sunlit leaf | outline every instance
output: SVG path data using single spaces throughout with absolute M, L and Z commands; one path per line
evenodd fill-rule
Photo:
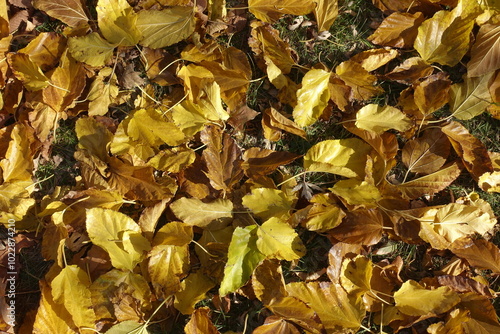
M 490 270 L 494 273 L 500 276 L 500 250 L 496 245 L 489 241 L 483 239 L 461 238 L 454 242 L 451 249 L 453 253 L 462 258 L 466 259 L 469 264 L 482 270 Z
M 91 84 L 87 98 L 89 101 L 89 116 L 102 116 L 108 113 L 109 107 L 114 104 L 119 93 L 118 81 L 116 76 L 109 67 L 104 67 L 99 73 Z
M 479 115 L 484 112 L 490 103 L 492 102 L 488 87 L 489 82 L 493 75 L 493 71 L 480 77 L 474 78 L 466 77 L 462 83 L 458 83 L 451 86 L 450 95 L 450 108 L 453 116 L 461 120 L 467 120 Z
M 336 195 L 341 197 L 346 200 L 346 202 L 352 205 L 368 205 L 373 204 L 383 197 L 381 195 L 377 187 L 367 182 L 356 179 L 350 179 L 346 180 L 341 180 L 336 183 L 330 190 Z
M 428 115 L 444 106 L 449 100 L 450 81 L 444 73 L 440 72 L 426 78 L 420 82 L 416 86 L 414 90 L 414 97 L 415 103 L 423 115 Z
M 150 244 L 142 235 L 139 226 L 129 217 L 122 213 L 107 209 L 96 208 L 88 209 L 87 214 L 86 226 L 91 242 L 106 250 L 110 256 L 113 266 L 120 269 L 124 269 L 133 270 L 136 264 L 140 262 L 144 256 L 144 252 L 150 250 Z
M 51 288 L 48 283 L 42 280 L 39 284 L 40 284 L 41 295 L 40 304 L 38 308 L 33 326 L 33 333 L 38 334 L 43 334 L 48 332 L 66 334 L 74 334 L 78 332 L 70 314 L 63 304 L 55 302 L 51 292 Z
M 314 9 L 314 12 L 318 26 L 318 31 L 320 32 L 329 30 L 338 15 L 338 0 L 312 0 L 316 5 Z
M 264 305 L 269 306 L 275 302 L 278 301 L 287 295 L 285 287 L 285 283 L 281 266 L 279 260 L 264 259 L 257 267 L 254 271 L 252 277 L 252 286 L 256 296 Z
M 400 289 L 394 293 L 394 300 L 398 309 L 405 314 L 415 316 L 425 315 L 430 313 L 439 314 L 446 312 L 461 301 L 457 293 L 453 291 L 450 287 L 444 286 L 431 290 L 425 288 L 418 283 L 412 280 L 405 281 Z
M 500 25 L 485 24 L 481 26 L 477 36 L 476 35 L 476 40 L 471 50 L 471 59 L 467 65 L 467 75 L 470 77 L 475 77 L 484 75 L 497 69 L 500 67 Z
M 229 246 L 227 263 L 224 269 L 224 276 L 220 285 L 219 294 L 224 295 L 233 292 L 245 284 L 245 283 L 250 277 L 253 271 L 260 261 L 266 257 L 257 248 L 256 242 L 258 238 L 256 229 L 258 228 L 255 224 L 244 228 L 238 227 L 234 230 L 232 238 Z
M 429 174 L 438 171 L 445 163 L 450 151 L 450 144 L 446 137 L 440 129 L 430 129 L 425 131 L 421 137 L 408 141 L 405 145 L 402 151 L 402 160 L 405 165 L 411 172 Z
M 375 85 L 377 80 L 375 76 L 371 74 L 360 64 L 351 60 L 341 62 L 335 69 L 336 74 L 344 81 L 347 86 L 351 87 L 351 98 L 357 100 L 367 100 L 374 96 L 383 92 L 382 88 Z
M 19 53 L 10 53 L 7 55 L 7 59 L 12 70 L 14 74 L 23 84 L 28 90 L 32 91 L 36 91 L 44 88 L 49 85 L 49 80 L 41 70 L 38 65 L 32 62 L 27 54 Z
M 258 334 L 299 334 L 300 332 L 296 326 L 280 317 L 275 316 L 271 316 L 266 318 L 264 324 L 254 329 L 255 330 L 251 333 Z
M 43 0 L 35 0 L 33 4 L 36 8 L 41 10 L 45 12 L 50 16 L 55 18 L 61 21 L 71 27 L 84 27 L 82 28 L 88 27 L 88 23 L 89 19 L 82 3 L 80 0 L 49 0 L 51 1 Z
M 258 250 L 267 257 L 290 261 L 298 259 L 304 255 L 306 251 L 305 247 L 295 230 L 286 223 L 283 222 L 279 219 L 273 217 L 262 224 L 257 230 L 258 239 L 256 243 Z
M 318 69 L 314 69 L 309 71 L 308 71 L 302 80 L 302 87 L 297 92 L 297 104 L 293 111 L 293 116 L 296 123 L 302 127 L 311 125 L 320 117 L 328 103 L 330 97 L 330 93 L 328 88 L 330 73 L 324 70 Z
M 243 157 L 244 163 L 243 161 L 242 167 L 248 177 L 266 175 L 270 174 L 276 170 L 278 166 L 286 165 L 299 157 L 298 155 L 285 151 L 275 151 L 267 149 L 255 147 L 252 147 L 244 152 Z
M 343 287 L 347 292 L 349 294 L 363 295 L 371 290 L 371 280 L 373 272 L 373 264 L 371 260 L 364 256 L 359 255 L 352 259 L 345 259 L 343 262 L 340 280 Z
M 177 173 L 188 166 L 192 164 L 195 160 L 196 156 L 193 150 L 185 147 L 175 147 L 171 149 L 162 150 L 148 161 L 148 165 L 152 166 L 156 169 L 166 171 L 173 173 Z
M 0 165 L 3 176 L 3 182 L 24 181 L 31 181 L 33 170 L 33 165 L 32 154 L 29 146 L 30 144 L 28 138 L 26 127 L 22 124 L 16 124 L 11 133 L 11 139 L 4 159 L 0 160 Z
M 341 241 L 346 243 L 368 245 L 373 245 L 377 243 L 381 240 L 384 229 L 384 218 L 380 210 L 374 209 L 358 209 L 347 213 L 341 224 L 327 232 L 332 236 Z
M 411 13 L 394 12 L 383 20 L 381 24 L 373 34 L 368 37 L 371 42 L 378 45 L 390 46 L 400 48 L 407 48 L 412 47 L 417 36 L 418 28 L 424 20 L 424 16 L 421 12 Z
M 312 0 L 289 0 L 285 1 L 279 0 L 249 0 L 248 5 L 250 12 L 258 19 L 265 22 L 272 23 L 280 18 L 283 14 L 300 15 L 304 15 L 309 13 L 314 9 L 314 4 Z
M 76 265 L 66 266 L 51 282 L 52 294 L 55 301 L 61 304 L 64 304 L 65 307 L 72 316 L 72 318 L 76 326 L 81 327 L 87 327 L 94 328 L 95 326 L 94 322 L 97 320 L 92 307 L 91 294 L 88 288 L 91 283 L 87 273 Z
M 127 46 L 132 46 L 138 43 L 141 37 L 141 34 L 137 27 L 137 20 L 138 16 L 134 11 L 132 7 L 128 4 L 127 0 L 98 0 L 96 8 L 99 27 L 104 38 L 109 42 L 116 45 Z
M 109 43 L 101 37 L 96 31 L 87 35 L 79 37 L 71 37 L 68 41 L 68 49 L 72 56 L 77 60 L 93 66 L 104 66 L 112 57 L 115 46 Z
M 395 129 L 401 132 L 406 131 L 412 124 L 411 120 L 398 109 L 387 105 L 382 107 L 376 104 L 369 104 L 359 110 L 356 115 L 356 126 L 359 128 L 375 132 L 380 134 L 389 129 Z
M 389 48 L 380 48 L 378 49 L 373 49 L 367 50 L 357 54 L 351 58 L 352 61 L 359 62 L 365 70 L 369 72 L 373 71 L 385 65 L 398 56 L 398 52 L 396 50 Z
M 225 227 L 230 221 L 232 217 L 233 204 L 230 200 L 224 199 L 218 199 L 212 202 L 205 203 L 198 199 L 182 197 L 171 204 L 170 208 L 179 219 L 183 221 L 183 222 L 192 226 L 206 227 L 210 227 L 213 229 L 220 229 Z
M 157 294 L 166 297 L 172 295 L 181 290 L 181 280 L 188 275 L 189 265 L 189 250 L 188 245 L 178 246 L 161 244 L 152 248 L 149 254 L 148 271 L 152 284 Z
M 474 24 L 474 18 L 478 14 L 479 6 L 475 1 L 460 0 L 458 5 L 451 11 L 442 10 L 435 13 L 433 17 L 424 21 L 418 30 L 418 34 L 414 46 L 422 58 L 429 63 L 436 62 L 442 65 L 453 66 L 457 64 L 468 50 L 470 42 L 470 33 Z
M 280 190 L 268 188 L 253 188 L 250 194 L 245 195 L 242 199 L 242 204 L 249 208 L 257 216 L 265 220 L 275 217 L 284 220 L 289 219 L 291 209 L 292 209 L 295 198 L 286 195 L 286 193 Z
M 189 321 L 184 328 L 185 334 L 196 334 L 200 333 L 209 334 L 218 334 L 219 332 L 210 319 L 209 315 L 210 309 L 207 307 L 202 307 L 195 310 L 194 311 Z
M 172 7 L 162 10 L 146 10 L 140 11 L 137 15 L 136 29 L 143 35 L 140 41 L 141 45 L 152 48 L 161 48 L 169 46 L 187 38 L 193 33 L 195 26 L 194 11 L 192 7 Z
M 192 273 L 185 279 L 181 283 L 181 289 L 175 293 L 175 298 L 174 307 L 178 310 L 183 314 L 191 314 L 194 310 L 195 304 L 204 299 L 207 292 L 215 286 L 215 284 L 210 278 L 199 271 L 195 272 L 197 273 Z
M 309 171 L 333 173 L 347 177 L 360 177 L 364 174 L 364 170 L 367 156 L 371 149 L 370 146 L 359 139 L 353 138 L 348 139 L 322 141 L 310 148 L 304 157 L 304 168 Z
M 339 225 L 346 214 L 332 197 L 324 194 L 317 194 L 311 198 L 310 202 L 314 205 L 307 211 L 307 215 L 306 220 L 301 224 L 307 229 L 311 231 L 324 232 L 334 228 Z

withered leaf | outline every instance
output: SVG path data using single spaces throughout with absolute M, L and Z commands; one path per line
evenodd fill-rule
M 377 80 L 375 76 L 369 73 L 358 63 L 351 60 L 343 62 L 335 68 L 336 74 L 351 88 L 351 99 L 360 100 L 367 100 L 374 96 L 383 92 L 382 88 L 375 85 Z
M 412 57 L 407 59 L 400 65 L 395 68 L 389 73 L 385 75 L 388 79 L 407 84 L 411 84 L 421 78 L 429 76 L 435 70 L 420 57 Z
M 488 87 L 489 83 L 493 76 L 494 71 L 480 77 L 474 78 L 465 77 L 464 82 L 452 85 L 450 92 L 450 106 L 453 116 L 461 120 L 467 120 L 479 115 L 484 112 L 492 100 Z
M 429 174 L 435 172 L 444 165 L 450 152 L 450 143 L 445 134 L 439 129 L 427 129 L 421 137 L 408 141 L 405 145 L 402 152 L 402 160 L 409 171 L 417 173 Z
M 87 28 L 89 19 L 86 12 L 81 0 L 48 0 L 35 0 L 33 4 L 35 8 L 42 10 L 48 14 L 48 15 L 60 20 L 61 21 L 71 27 L 78 28 Z
M 499 45 L 500 41 L 500 25 L 485 24 L 481 26 L 477 36 L 476 37 L 476 41 L 472 47 L 471 52 L 471 59 L 467 65 L 467 75 L 470 77 L 475 77 L 484 75 L 497 69 L 500 67 L 500 49 Z
M 417 36 L 418 28 L 425 18 L 421 12 L 417 12 L 413 14 L 409 13 L 395 12 L 385 18 L 377 29 L 368 39 L 375 44 L 401 48 L 411 48 Z
M 414 89 L 414 95 L 415 103 L 423 115 L 429 115 L 446 104 L 449 98 L 448 92 L 449 92 L 451 82 L 442 71 L 426 78 L 422 81 L 418 83 Z
M 452 245 L 451 251 L 458 256 L 465 259 L 473 266 L 482 269 L 491 270 L 494 274 L 500 275 L 500 249 L 495 245 L 489 241 L 482 239 L 476 239 L 476 240 L 466 237 L 456 240 Z
M 251 13 L 255 15 L 255 17 L 264 22 L 272 23 L 279 19 L 283 14 L 300 15 L 304 15 L 309 13 L 314 9 L 314 4 L 312 0 L 289 0 L 285 1 L 277 0 L 249 0 L 248 6 Z
M 262 125 L 264 129 L 264 136 L 269 140 L 274 141 L 278 141 L 281 137 L 281 131 L 289 132 L 303 138 L 307 137 L 305 131 L 299 127 L 296 123 L 289 119 L 273 108 L 268 108 L 263 112 L 262 121 Z
M 201 133 L 201 140 L 207 147 L 202 154 L 202 158 L 205 162 L 209 170 L 205 173 L 210 180 L 210 184 L 217 190 L 222 190 L 224 193 L 231 192 L 232 188 L 240 181 L 243 176 L 241 150 L 231 136 L 224 132 L 218 127 L 213 126 L 208 126 Z
M 341 224 L 328 232 L 329 235 L 342 242 L 346 243 L 368 245 L 373 245 L 379 242 L 382 237 L 384 220 L 383 215 L 378 209 L 359 209 L 347 213 Z
M 219 334 L 219 332 L 210 319 L 209 314 L 211 310 L 207 307 L 203 307 L 197 309 L 192 313 L 191 318 L 184 328 L 186 334 L 196 334 L 200 333 L 213 334 Z
M 246 175 L 251 178 L 270 174 L 275 171 L 280 166 L 286 165 L 300 157 L 300 155 L 285 151 L 275 151 L 267 149 L 255 147 L 252 147 L 244 152 L 243 157 L 244 162 L 242 163 L 242 167 Z

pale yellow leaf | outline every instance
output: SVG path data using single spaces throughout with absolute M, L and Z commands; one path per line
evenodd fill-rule
M 144 256 L 144 252 L 150 250 L 150 245 L 147 239 L 142 236 L 140 228 L 134 220 L 122 213 L 108 209 L 104 209 L 97 207 L 87 210 L 86 227 L 91 241 L 108 252 L 114 267 L 121 269 L 133 270 L 137 263 L 141 261 Z
M 182 7 L 178 6 L 160 10 L 143 10 L 138 13 L 137 18 L 137 29 L 143 35 L 139 44 L 152 48 L 161 48 L 166 47 L 181 41 L 189 37 L 193 33 L 195 26 L 194 7 Z
M 212 279 L 205 275 L 200 270 L 196 272 L 189 275 L 186 279 L 181 282 L 181 288 L 175 295 L 174 307 L 178 310 L 183 314 L 191 314 L 194 310 L 195 304 L 204 299 L 207 292 L 215 286 L 215 283 Z
M 49 85 L 49 80 L 42 71 L 39 66 L 32 62 L 27 54 L 19 53 L 7 53 L 7 60 L 15 76 L 19 79 L 28 90 L 32 91 L 36 91 L 44 88 Z
M 279 19 L 283 14 L 300 15 L 304 15 L 309 13 L 314 9 L 314 4 L 312 0 L 289 0 L 285 1 L 281 0 L 249 0 L 248 5 L 250 12 L 258 19 L 265 22 L 272 23 Z
M 16 123 L 11 133 L 11 139 L 7 150 L 5 154 L 5 158 L 0 161 L 0 165 L 3 176 L 3 182 L 24 181 L 29 181 L 31 182 L 33 170 L 33 161 L 28 138 L 28 133 L 26 127 L 21 123 Z
M 101 37 L 96 31 L 87 35 L 79 37 L 70 37 L 68 41 L 68 49 L 72 56 L 77 60 L 96 67 L 103 66 L 111 59 L 115 46 L 109 43 Z
M 310 148 L 304 157 L 304 168 L 309 171 L 333 173 L 347 177 L 362 177 L 365 172 L 365 167 L 367 156 L 371 150 L 370 146 L 361 140 L 356 138 L 348 138 L 350 139 L 330 140 L 323 141 Z
M 184 197 L 177 200 L 170 205 L 170 208 L 177 217 L 185 223 L 189 225 L 213 229 L 215 230 L 225 228 L 232 218 L 233 203 L 227 199 L 218 199 L 211 202 L 205 203 L 198 199 L 194 198 L 188 198 Z
M 349 179 L 347 180 L 341 180 L 336 183 L 330 190 L 336 195 L 342 197 L 348 204 L 355 205 L 359 205 L 372 206 L 383 197 L 377 187 L 367 182 L 356 179 Z
M 290 261 L 298 259 L 305 255 L 306 251 L 305 247 L 297 233 L 291 226 L 277 218 L 271 218 L 263 223 L 257 230 L 257 234 L 258 238 L 256 243 L 259 251 L 269 258 L 273 258 Z
M 181 279 L 187 276 L 189 268 L 189 249 L 188 245 L 181 246 L 169 245 L 160 245 L 153 247 L 149 254 L 148 271 L 153 286 L 157 294 L 165 298 L 175 293 L 181 289 Z
M 96 8 L 98 20 L 98 24 L 102 34 L 107 41 L 113 44 L 124 46 L 133 46 L 138 43 L 141 37 L 141 34 L 137 27 L 137 20 L 138 16 L 126 0 L 98 0 Z
M 471 52 L 471 59 L 467 65 L 467 76 L 472 77 L 481 76 L 500 68 L 500 25 L 485 24 L 481 26 L 477 36 L 476 41 L 472 47 Z
M 289 196 L 284 192 L 280 190 L 268 188 L 253 188 L 250 194 L 243 196 L 242 200 L 242 204 L 249 208 L 257 216 L 265 220 L 275 217 L 284 220 L 290 218 L 290 212 L 292 209 L 295 198 Z
M 356 115 L 356 120 L 355 124 L 358 128 L 374 132 L 381 134 L 390 129 L 394 129 L 403 132 L 409 129 L 412 124 L 411 120 L 397 108 L 387 105 L 382 107 L 376 104 L 369 104 L 359 110 Z
M 452 85 L 450 91 L 450 109 L 453 115 L 458 119 L 463 120 L 467 120 L 479 115 L 485 111 L 487 107 L 491 104 L 492 100 L 488 87 L 489 82 L 495 72 L 491 72 L 476 78 L 465 78 L 464 82 Z
M 314 12 L 318 26 L 318 31 L 320 32 L 329 30 L 338 15 L 338 0 L 312 0 L 316 5 L 314 9 Z

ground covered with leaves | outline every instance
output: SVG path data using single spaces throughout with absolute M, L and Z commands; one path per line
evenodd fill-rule
M 0 232 L 4 241 L 0 253 L 1 331 L 9 333 L 350 333 L 500 333 L 499 315 L 500 236 L 497 217 L 500 213 L 500 2 L 491 0 L 301 0 L 94 0 L 1 0 L 0 5 L 0 110 Z

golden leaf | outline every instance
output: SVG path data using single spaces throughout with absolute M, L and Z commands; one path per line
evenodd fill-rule
M 314 310 L 303 301 L 295 297 L 286 296 L 275 301 L 270 305 L 268 307 L 274 314 L 292 323 L 293 323 L 307 331 L 307 333 L 318 334 L 325 333 L 325 329 L 318 316 Z
M 87 273 L 76 265 L 65 266 L 61 271 L 51 282 L 51 290 L 54 301 L 60 304 L 63 304 L 71 316 L 76 326 L 81 327 L 86 327 L 95 328 L 96 317 L 92 307 L 92 303 L 90 290 L 88 288 L 91 283 Z
M 439 72 L 426 78 L 422 81 L 418 83 L 414 89 L 414 99 L 415 103 L 423 115 L 428 115 L 444 106 L 449 101 L 450 80 L 441 72 Z
M 193 227 L 181 222 L 173 221 L 165 225 L 157 231 L 154 237 L 152 244 L 153 246 L 162 245 L 169 245 L 182 246 L 187 245 L 192 242 L 193 238 Z
M 312 205 L 307 211 L 306 220 L 301 223 L 305 228 L 311 231 L 316 231 L 319 233 L 325 232 L 339 225 L 346 214 L 332 197 L 325 194 L 318 194 L 313 196 L 310 201 Z
M 455 66 L 462 58 L 468 50 L 470 42 L 470 33 L 474 25 L 474 19 L 478 13 L 479 6 L 476 2 L 465 0 L 460 0 L 457 6 L 451 11 L 442 10 L 435 13 L 433 17 L 424 21 L 418 30 L 418 34 L 414 44 L 415 48 L 423 59 L 429 63 L 436 62 L 442 65 Z
M 296 123 L 289 119 L 273 108 L 271 107 L 264 110 L 262 118 L 262 126 L 264 130 L 264 135 L 266 139 L 273 141 L 278 141 L 281 137 L 281 131 L 289 132 L 303 138 L 307 137 L 305 131 L 296 124 Z
M 189 321 L 184 328 L 185 334 L 197 334 L 201 333 L 208 334 L 219 334 L 219 332 L 210 319 L 209 315 L 210 309 L 207 307 L 202 307 L 195 310 L 194 311 Z
M 340 285 L 331 283 L 314 281 L 306 283 L 304 282 L 290 283 L 285 286 L 289 295 L 297 298 L 303 301 L 316 312 L 328 333 L 333 333 L 343 330 L 349 333 L 354 333 L 360 328 L 361 322 L 365 314 L 365 310 L 360 298 L 351 299 Z M 337 307 L 332 307 L 332 305 L 337 305 Z
M 96 31 L 87 35 L 79 37 L 70 37 L 68 41 L 68 50 L 75 59 L 81 62 L 83 62 L 89 65 L 98 67 L 103 66 L 111 59 L 115 46 L 109 43 L 101 37 Z
M 138 43 L 141 38 L 141 33 L 137 27 L 137 22 L 138 16 L 134 11 L 132 7 L 128 4 L 127 0 L 98 0 L 96 8 L 98 19 L 98 24 L 102 34 L 107 41 L 115 45 L 128 46 L 133 46 Z
M 452 245 L 451 250 L 458 256 L 465 259 L 473 266 L 483 270 L 490 270 L 495 274 L 500 274 L 500 250 L 496 245 L 489 241 L 482 239 L 462 238 L 455 241 Z
M 91 84 L 87 100 L 89 100 L 89 116 L 102 116 L 108 113 L 108 107 L 115 103 L 115 100 L 118 95 L 119 91 L 117 84 L 117 78 L 116 76 L 109 67 L 104 67 L 95 78 Z
M 342 242 L 353 244 L 369 245 L 373 245 L 377 243 L 381 240 L 384 229 L 384 215 L 377 209 L 359 209 L 348 212 L 340 225 L 327 232 L 333 237 Z
M 316 5 L 314 9 L 314 13 L 318 26 L 318 31 L 320 32 L 329 30 L 338 15 L 338 0 L 312 0 Z
M 181 246 L 169 245 L 159 245 L 153 247 L 149 253 L 148 272 L 151 279 L 151 282 L 156 293 L 165 298 L 166 298 L 181 290 L 181 280 L 188 275 L 189 267 L 189 249 L 188 245 Z
M 362 177 L 365 172 L 365 167 L 367 156 L 371 150 L 370 146 L 359 139 L 355 138 L 348 138 L 350 139 L 330 140 L 323 141 L 310 148 L 304 157 L 304 168 L 309 171 L 333 173 L 347 177 Z
M 430 314 L 440 314 L 449 311 L 454 306 L 460 302 L 460 298 L 457 293 L 453 291 L 450 287 L 444 286 L 431 290 L 424 288 L 418 283 L 412 280 L 405 281 L 400 289 L 394 293 L 394 298 L 397 308 L 405 314 L 413 316 L 420 316 Z
M 403 132 L 409 129 L 412 124 L 411 120 L 397 108 L 388 105 L 381 107 L 376 104 L 369 104 L 359 110 L 356 115 L 356 121 L 355 123 L 358 128 L 374 132 L 381 134 L 390 129 L 394 129 Z
M 180 146 L 169 149 L 163 150 L 148 160 L 147 164 L 153 167 L 158 170 L 167 171 L 173 173 L 178 173 L 183 169 L 190 165 L 194 162 L 196 158 L 196 154 L 192 149 Z
M 291 162 L 300 157 L 300 156 L 290 152 L 284 151 L 275 151 L 256 147 L 252 147 L 244 152 L 243 157 L 244 162 L 242 163 L 242 167 L 246 175 L 251 178 L 270 174 L 276 170 L 278 166 L 282 166 Z
M 144 256 L 144 251 L 150 250 L 150 244 L 142 235 L 139 227 L 136 222 L 124 214 L 113 210 L 95 207 L 87 210 L 86 226 L 91 242 L 106 250 L 110 256 L 113 266 L 120 269 L 133 270 L 137 263 L 141 261 Z
M 376 77 L 370 74 L 358 63 L 351 60 L 343 62 L 335 68 L 336 74 L 351 88 L 351 99 L 362 100 L 367 100 L 374 96 L 383 92 L 383 88 L 375 86 L 376 81 Z
M 254 329 L 253 334 L 300 334 L 299 329 L 290 322 L 280 317 L 274 316 L 268 316 L 264 322 L 264 324 Z
M 195 26 L 194 11 L 194 7 L 182 7 L 172 7 L 161 10 L 142 10 L 137 15 L 137 22 L 135 27 L 142 35 L 140 42 L 141 45 L 152 48 L 161 48 L 166 47 L 181 41 L 187 38 L 193 33 Z
M 419 79 L 423 77 L 426 77 L 432 74 L 433 68 L 428 64 L 420 57 L 412 57 L 407 59 L 400 65 L 395 68 L 390 72 L 385 75 L 388 79 L 407 84 L 412 84 Z
M 357 54 L 350 58 L 353 61 L 360 63 L 365 70 L 369 72 L 373 71 L 385 65 L 389 62 L 394 59 L 398 56 L 398 52 L 396 50 L 389 48 L 380 48 L 378 49 L 373 49 L 367 50 Z
M 374 206 L 376 202 L 382 198 L 380 192 L 376 186 L 367 182 L 356 179 L 349 179 L 347 180 L 341 180 L 336 183 L 330 190 L 336 195 L 343 198 L 348 204 L 355 205 Z
M 32 91 L 36 91 L 44 88 L 49 85 L 49 80 L 44 74 L 41 70 L 39 66 L 32 62 L 27 54 L 19 53 L 7 53 L 7 60 L 14 74 L 23 84 L 28 90 Z
M 272 23 L 279 19 L 283 14 L 300 15 L 304 15 L 309 13 L 314 9 L 314 4 L 312 0 L 289 0 L 285 1 L 281 0 L 249 0 L 248 5 L 250 12 L 258 19 L 265 22 Z
M 257 216 L 265 220 L 275 217 L 279 219 L 286 220 L 290 217 L 290 212 L 292 209 L 295 199 L 284 192 L 280 190 L 267 188 L 253 188 L 250 194 L 243 196 L 242 200 L 242 204 L 249 208 Z
M 285 287 L 285 283 L 280 262 L 275 259 L 265 259 L 256 267 L 252 275 L 252 287 L 257 298 L 267 307 L 278 301 L 287 295 Z
M 327 105 L 330 98 L 330 92 L 328 87 L 330 75 L 330 72 L 320 69 L 312 69 L 306 73 L 302 80 L 302 87 L 297 92 L 297 104 L 293 111 L 293 116 L 296 123 L 300 126 L 304 127 L 313 124 L 322 115 L 323 111 Z
M 0 160 L 0 165 L 3 176 L 3 183 L 11 183 L 17 181 L 27 181 L 31 182 L 33 170 L 33 161 L 28 138 L 28 133 L 26 127 L 21 123 L 15 125 L 11 133 L 11 139 L 4 159 Z
M 291 226 L 277 218 L 273 217 L 263 223 L 257 230 L 257 234 L 258 238 L 256 244 L 259 251 L 267 257 L 290 261 L 298 259 L 306 254 L 306 249 L 298 235 Z
M 215 286 L 215 284 L 210 278 L 199 271 L 196 272 L 191 274 L 185 279 L 181 283 L 181 288 L 175 295 L 174 307 L 178 310 L 183 314 L 191 314 L 194 310 L 195 304 L 204 299 L 207 292 Z
M 107 146 L 113 136 L 111 132 L 101 123 L 92 118 L 88 117 L 89 118 L 79 118 L 76 122 L 75 129 L 77 137 L 79 141 L 78 147 L 88 150 L 90 154 L 94 155 L 102 161 L 108 161 L 108 153 Z
M 371 283 L 370 283 L 373 273 L 373 262 L 365 256 L 359 255 L 352 259 L 345 258 L 342 265 L 340 280 L 342 287 L 346 290 L 348 294 L 361 296 L 366 293 L 371 291 Z
M 18 52 L 29 55 L 30 60 L 41 68 L 42 71 L 48 71 L 54 68 L 58 63 L 66 48 L 66 39 L 61 35 L 54 32 L 42 32 L 36 37 L 25 47 L 17 51 Z
M 499 193 L 500 193 L 500 171 L 495 171 L 491 173 L 487 172 L 480 176 L 478 180 L 478 183 L 482 190 L 492 193 L 494 192 Z

